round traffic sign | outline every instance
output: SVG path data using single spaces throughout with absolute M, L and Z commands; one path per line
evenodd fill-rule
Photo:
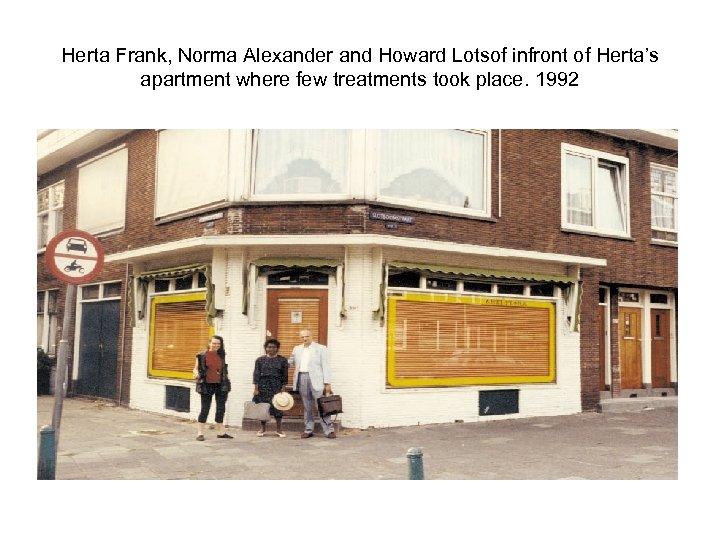
M 84 231 L 78 230 L 65 230 L 54 236 L 47 246 L 45 256 L 46 265 L 53 275 L 64 282 L 72 284 L 83 284 L 91 281 L 101 272 L 104 261 L 104 251 L 101 244 L 95 237 Z

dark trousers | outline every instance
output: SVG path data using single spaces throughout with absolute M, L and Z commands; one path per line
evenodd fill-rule
M 201 400 L 201 410 L 197 421 L 201 423 L 206 423 L 212 401 L 213 395 L 215 396 L 216 409 L 215 412 L 215 423 L 222 423 L 224 417 L 226 401 L 228 396 L 228 392 L 221 392 L 221 384 L 206 383 L 206 387 L 212 392 L 200 394 Z

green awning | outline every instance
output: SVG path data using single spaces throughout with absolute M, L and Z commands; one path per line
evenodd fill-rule
M 195 264 L 143 272 L 133 277 L 137 282 L 138 300 L 134 299 L 134 292 L 135 288 L 130 288 L 130 297 L 129 301 L 132 311 L 132 324 L 135 325 L 135 315 L 137 312 L 137 318 L 143 319 L 145 315 L 149 282 L 158 279 L 182 278 L 198 272 L 204 273 L 206 280 L 206 299 L 205 310 L 207 314 L 207 322 L 211 327 L 214 323 L 213 318 L 216 316 L 216 310 L 214 300 L 214 286 L 212 283 L 212 269 L 211 264 Z
M 267 270 L 276 270 L 298 268 L 321 269 L 334 269 L 343 263 L 339 261 L 331 259 L 317 258 L 296 258 L 266 257 L 258 259 L 252 262 L 260 269 Z
M 280 271 L 298 268 L 311 270 L 325 274 L 333 274 L 337 272 L 339 268 L 343 266 L 343 262 L 335 259 L 291 257 L 264 257 L 256 260 L 252 261 L 244 273 L 244 290 L 242 308 L 242 314 L 247 316 L 249 312 L 249 289 L 252 285 L 251 280 L 252 271 L 250 267 L 254 266 L 259 272 Z M 342 279 L 340 317 L 346 318 L 345 297 L 345 288 L 344 279 Z M 335 278 L 341 279 L 340 275 Z
M 387 264 L 391 270 L 415 271 L 424 271 L 442 275 L 467 277 L 481 279 L 511 279 L 521 281 L 527 281 L 571 284 L 576 282 L 576 279 L 565 276 L 550 274 L 531 273 L 511 271 L 482 269 L 444 265 L 434 265 L 418 263 L 402 262 L 391 262 Z

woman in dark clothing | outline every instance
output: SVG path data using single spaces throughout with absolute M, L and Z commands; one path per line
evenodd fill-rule
M 213 396 L 215 396 L 216 409 L 215 414 L 216 429 L 218 438 L 230 439 L 234 438 L 225 432 L 224 421 L 225 406 L 230 388 L 230 383 L 227 373 L 227 366 L 225 359 L 224 339 L 220 336 L 213 335 L 206 351 L 197 354 L 193 374 L 196 381 L 196 391 L 201 395 L 201 409 L 198 419 L 198 433 L 195 440 L 205 441 L 204 433 L 207 419 Z
M 288 360 L 284 357 L 277 354 L 281 343 L 275 339 L 268 339 L 264 344 L 265 355 L 256 359 L 253 375 L 254 390 L 253 395 L 253 401 L 257 403 L 270 403 L 269 413 L 276 419 L 276 434 L 282 438 L 286 437 L 281 428 L 283 413 L 272 405 L 272 400 L 275 395 L 282 390 L 287 381 L 288 371 Z M 261 421 L 261 429 L 257 432 L 257 436 L 264 436 L 266 428 L 266 421 Z

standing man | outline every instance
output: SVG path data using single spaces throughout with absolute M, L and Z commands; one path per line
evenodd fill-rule
M 312 336 L 312 330 L 304 329 L 299 332 L 303 343 L 295 346 L 288 360 L 289 364 L 295 366 L 293 386 L 299 393 L 303 401 L 305 428 L 301 438 L 305 439 L 313 436 L 314 427 L 313 406 L 317 399 L 323 395 L 323 391 L 328 394 L 332 393 L 330 381 L 331 377 L 328 348 L 313 341 Z M 326 437 L 332 439 L 336 438 L 330 414 L 320 418 L 322 428 Z

